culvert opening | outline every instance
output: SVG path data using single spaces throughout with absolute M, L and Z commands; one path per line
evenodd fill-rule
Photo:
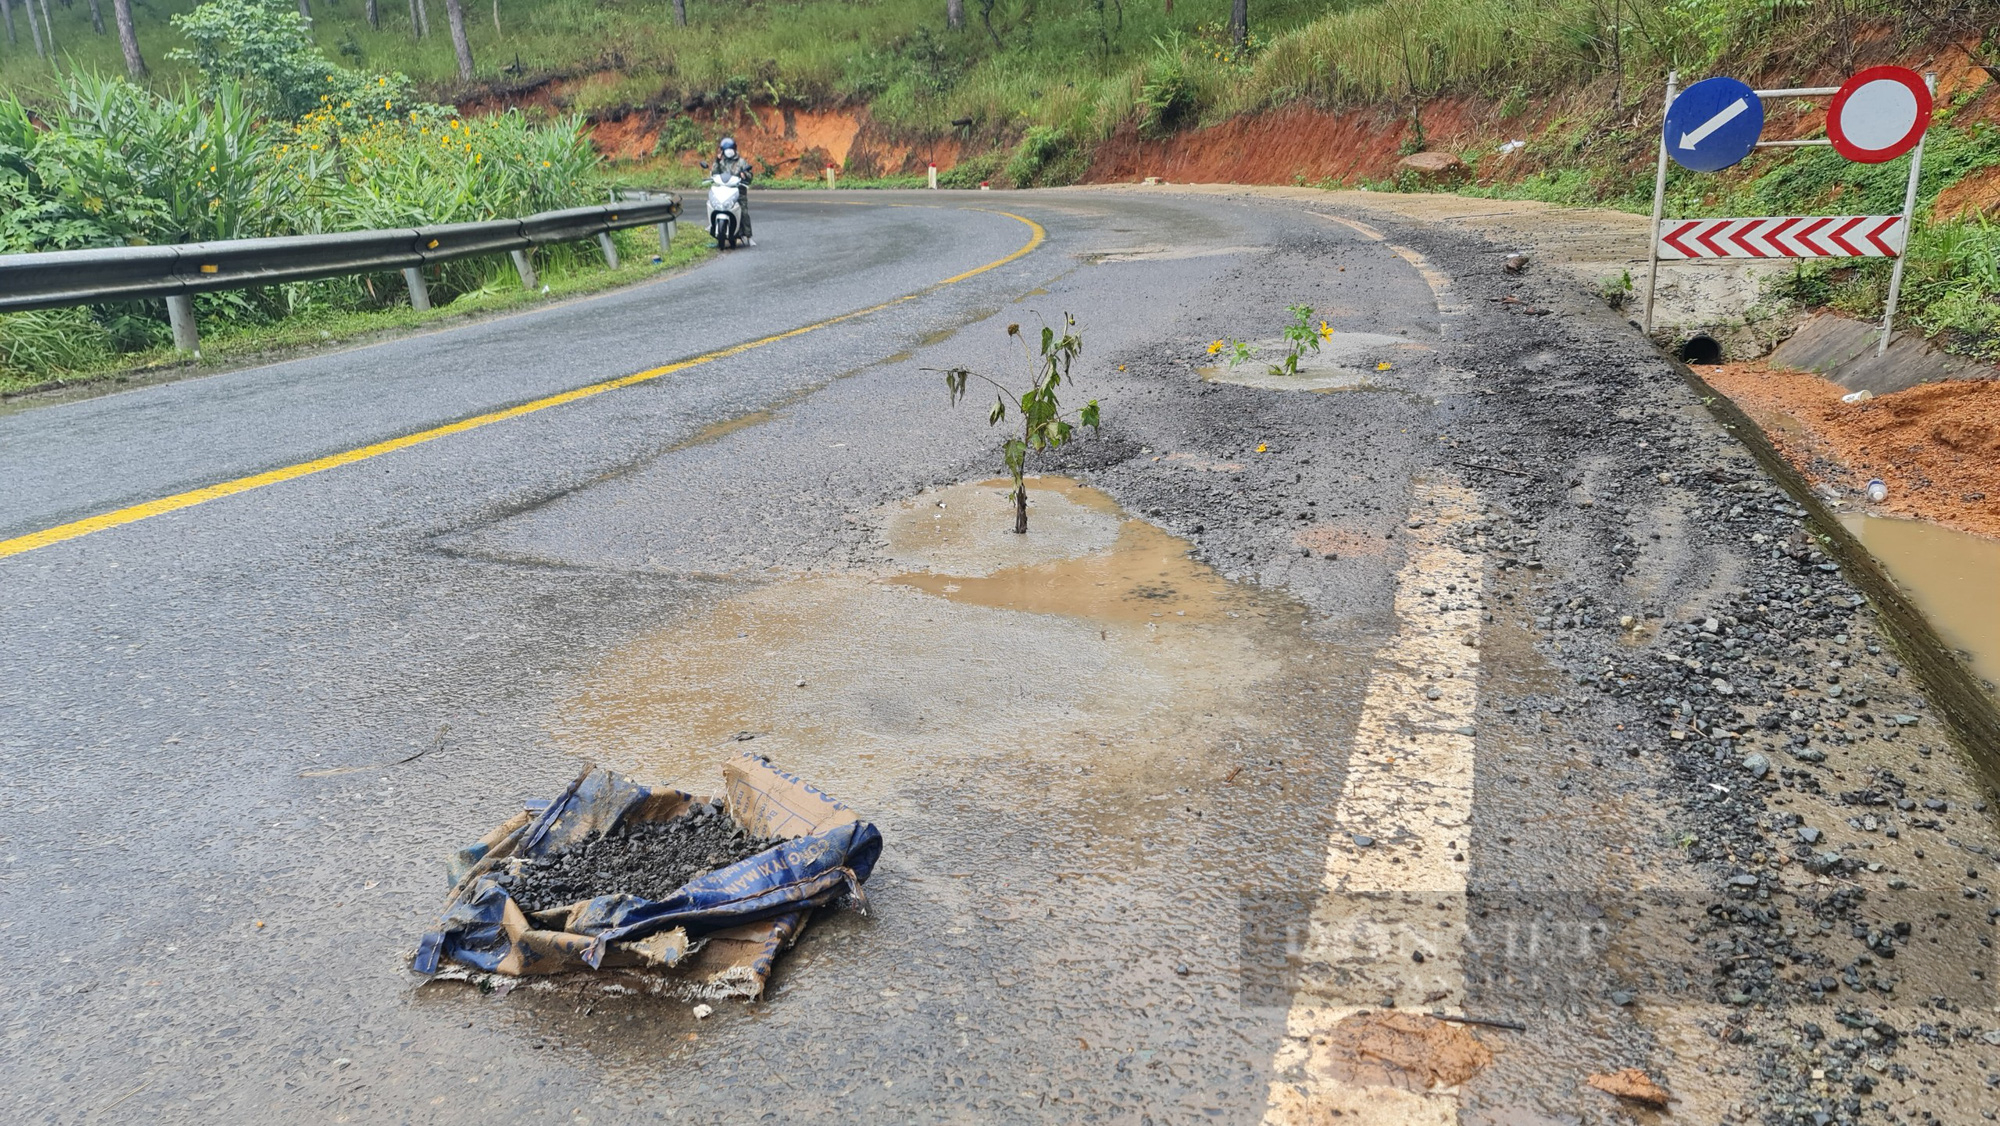
M 1679 350 L 1679 356 L 1683 363 L 1712 365 L 1722 363 L 1723 353 L 1720 343 L 1707 334 L 1699 334 L 1690 338 L 1682 344 Z

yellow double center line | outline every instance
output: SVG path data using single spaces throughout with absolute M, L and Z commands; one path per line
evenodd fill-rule
M 863 317 L 918 298 L 1017 260 L 1034 251 L 1047 237 L 1044 227 L 1016 213 L 993 212 L 1026 225 L 1033 233 L 1022 247 L 1003 257 L 889 301 L 659 367 L 570 390 L 522 404 L 315 459 L 152 500 L 0 541 L 0 559 L 215 500 L 371 459 L 403 449 L 649 381 L 704 364 L 735 356 L 836 324 Z

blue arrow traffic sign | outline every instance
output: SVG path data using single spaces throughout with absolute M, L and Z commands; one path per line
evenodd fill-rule
M 1696 172 L 1715 172 L 1733 165 L 1748 156 L 1761 136 L 1765 113 L 1760 99 L 1750 87 L 1734 78 L 1716 77 L 1693 84 L 1676 97 L 1665 115 L 1664 140 L 1668 154 L 1679 164 Z

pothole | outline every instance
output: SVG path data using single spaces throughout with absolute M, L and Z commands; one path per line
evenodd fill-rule
M 1246 255 L 1267 253 L 1269 248 L 1253 246 L 1149 246 L 1086 252 L 1077 256 L 1092 264 L 1109 264 L 1138 261 L 1172 261 L 1229 255 Z
M 1293 375 L 1273 370 L 1274 363 L 1284 355 L 1284 344 L 1278 340 L 1253 341 L 1251 358 L 1234 366 L 1219 364 L 1196 369 L 1205 380 L 1271 390 L 1313 392 L 1349 390 L 1388 390 L 1376 381 L 1414 354 L 1432 351 L 1428 346 L 1403 336 L 1375 333 L 1337 333 L 1321 342 L 1320 349 L 1302 356 Z
M 1239 586 L 1189 555 L 1189 543 L 1121 512 L 1108 496 L 1071 480 L 1030 480 L 1030 533 L 1014 535 L 1006 481 L 979 482 L 925 493 L 871 514 L 894 569 L 883 573 L 797 576 L 745 589 L 670 627 L 640 636 L 602 662 L 556 716 L 557 738 L 597 762 L 668 784 L 706 779 L 753 734 L 755 748 L 852 802 L 887 811 L 903 784 L 948 769 L 1030 773 L 1118 795 L 1126 812 L 1226 773 L 1245 744 L 1340 719 L 1347 690 L 1310 687 L 1325 677 L 1351 687 L 1357 672 L 1302 636 L 1303 610 L 1281 594 Z M 1275 706 L 1266 696 L 1278 684 L 1305 684 L 1293 701 Z

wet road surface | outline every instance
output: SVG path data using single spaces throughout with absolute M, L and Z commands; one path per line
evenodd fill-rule
M 1498 276 L 1486 247 L 1381 220 L 1246 199 L 1086 191 L 767 199 L 759 246 L 678 277 L 493 323 L 0 417 L 0 538 L 385 440 L 894 302 L 885 308 L 625 387 L 0 560 L 7 677 L 0 684 L 0 931 L 17 967 L 5 1010 L 11 1120 L 613 1121 L 1613 1122 L 1630 1109 L 1587 1077 L 1637 1066 L 1668 1086 L 1685 1121 L 1967 1121 L 1994 1107 L 1977 1060 L 1991 1016 L 1986 797 L 1775 489 L 1636 337 L 1580 296 Z M 703 793 L 748 745 L 868 814 L 888 838 L 866 916 L 824 913 L 780 964 L 767 998 L 697 1022 L 683 1003 L 563 983 L 501 995 L 410 976 L 405 959 L 444 894 L 442 859 L 591 761 Z M 983 403 L 949 408 L 937 367 L 1011 371 L 1007 323 L 1081 322 L 1081 394 L 1104 399 L 1106 429 L 1046 464 L 1026 540 L 1009 535 Z M 1212 339 L 1275 340 L 1290 303 L 1310 304 L 1335 335 L 1294 377 L 1213 368 Z M 1384 1006 L 1526 1025 L 1383 1024 Z

